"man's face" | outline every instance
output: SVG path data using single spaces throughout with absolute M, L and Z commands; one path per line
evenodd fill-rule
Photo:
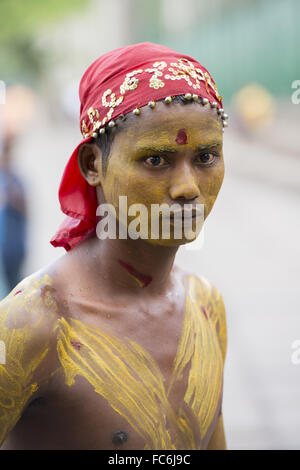
M 222 143 L 223 135 L 221 119 L 217 117 L 216 110 L 196 103 L 190 103 L 186 105 L 175 103 L 168 105 L 159 101 L 154 111 L 147 107 L 141 109 L 141 116 L 132 116 L 118 128 L 112 145 L 106 173 L 102 178 L 102 188 L 106 202 L 112 204 L 115 208 L 118 217 L 119 209 L 119 196 L 127 196 L 127 203 L 128 207 L 132 204 L 143 204 L 148 210 L 150 231 L 151 204 L 166 204 L 170 206 L 177 202 L 183 208 L 183 204 L 204 204 L 204 220 L 208 216 L 213 206 L 223 181 L 224 173 L 224 166 L 222 150 Z M 172 246 L 188 243 L 191 239 L 174 239 L 171 223 L 170 241 L 162 238 L 160 233 L 159 241 L 148 239 L 149 243 Z M 101 172 L 101 162 L 96 160 L 96 169 Z M 129 217 L 128 222 L 135 217 Z

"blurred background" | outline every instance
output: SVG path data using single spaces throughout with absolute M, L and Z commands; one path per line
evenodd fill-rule
M 64 167 L 75 146 L 80 142 L 78 85 L 84 70 L 101 54 L 115 48 L 147 40 L 163 44 L 195 57 L 210 71 L 224 100 L 224 107 L 230 116 L 229 127 L 224 133 L 225 180 L 214 208 L 205 225 L 203 247 L 198 250 L 180 249 L 177 258 L 178 264 L 212 281 L 222 291 L 227 311 L 228 349 L 225 369 L 223 410 L 228 449 L 300 449 L 300 365 L 292 362 L 293 342 L 300 339 L 300 298 L 299 289 L 300 267 L 300 219 L 299 214 L 300 192 L 300 91 L 299 24 L 300 4 L 298 0 L 80 0 L 0 0 L 0 11 L 0 298 L 4 297 L 20 278 L 32 273 L 64 253 L 63 249 L 53 248 L 48 242 L 63 219 L 58 202 L 58 187 Z

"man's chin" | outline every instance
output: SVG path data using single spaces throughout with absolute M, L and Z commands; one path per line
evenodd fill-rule
M 144 239 L 146 242 L 154 246 L 178 247 L 194 242 L 199 235 L 200 231 L 198 234 L 189 235 L 193 238 L 186 238 L 184 237 L 180 239 L 177 239 L 170 237 L 170 239 L 165 238 L 155 239 L 147 238 L 149 239 Z

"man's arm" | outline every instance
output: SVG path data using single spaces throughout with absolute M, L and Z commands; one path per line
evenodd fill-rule
M 45 278 L 42 282 L 35 280 L 28 282 L 24 281 L 17 286 L 8 297 L 0 303 L 0 339 L 1 343 L 0 382 L 0 448 L 9 433 L 16 425 L 29 401 L 37 394 L 42 377 L 39 366 L 44 362 L 49 350 L 50 331 L 53 318 L 49 309 L 49 295 L 47 295 L 47 287 Z
M 226 450 L 227 446 L 226 445 L 226 440 L 224 431 L 223 418 L 222 414 L 221 414 L 218 420 L 218 422 L 214 431 L 212 437 L 211 437 L 207 447 L 207 450 Z
M 224 367 L 227 349 L 227 336 L 226 313 L 223 298 L 219 290 L 203 277 L 200 278 L 198 294 L 198 301 L 205 309 L 205 311 L 216 333 L 223 359 L 223 365 Z M 224 430 L 223 417 L 221 413 L 216 426 L 208 444 L 207 450 L 217 450 L 226 449 L 226 440 Z
M 218 340 L 222 354 L 223 360 L 223 365 L 225 362 L 227 347 L 227 336 L 226 313 L 223 298 L 220 292 L 216 287 L 203 277 L 197 278 L 198 282 L 198 286 L 196 291 L 197 301 L 201 307 L 204 307 L 205 313 L 209 319 L 210 322 L 217 335 Z
M 223 359 L 223 366 L 225 365 L 225 361 L 227 349 L 227 337 L 226 314 L 223 298 L 219 290 L 215 286 L 211 286 L 210 293 L 210 300 L 208 304 L 209 316 L 212 321 L 217 334 Z M 226 450 L 227 447 L 226 442 L 223 419 L 222 413 L 219 417 L 218 421 L 212 436 L 207 446 L 207 450 Z

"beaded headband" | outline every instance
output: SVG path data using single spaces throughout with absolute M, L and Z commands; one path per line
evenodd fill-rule
M 156 101 L 164 99 L 165 103 L 170 104 L 173 96 L 181 94 L 188 100 L 193 100 L 205 106 L 209 104 L 212 108 L 216 108 L 224 124 L 227 118 L 222 107 L 222 98 L 219 94 L 214 81 L 206 69 L 193 58 L 179 54 L 171 49 L 151 43 L 143 43 L 119 49 L 102 56 L 91 65 L 82 78 L 80 85 L 81 113 L 81 131 L 84 138 L 91 136 L 97 133 L 107 125 L 114 127 L 117 118 L 131 112 L 140 116 L 140 108 L 147 105 L 154 110 Z M 123 72 L 119 71 L 121 61 L 125 62 Z M 112 74 L 112 68 L 116 68 L 116 73 Z M 157 57 L 161 60 L 152 60 Z
M 113 127 L 117 126 L 117 119 L 123 119 L 129 112 L 140 117 L 143 106 L 148 106 L 154 110 L 157 102 L 162 100 L 168 105 L 172 104 L 173 97 L 183 95 L 187 102 L 192 101 L 196 102 L 203 106 L 209 106 L 216 111 L 216 116 L 222 120 L 223 128 L 227 126 L 228 115 L 224 113 L 222 105 L 222 98 L 219 94 L 215 83 L 208 71 L 196 60 L 188 56 L 161 45 L 146 42 L 117 49 L 100 56 L 85 72 L 80 83 L 79 92 L 81 105 L 80 110 L 80 127 L 84 140 L 77 146 L 68 162 L 63 175 L 59 191 L 59 198 L 62 210 L 67 216 L 60 228 L 51 241 L 52 246 L 63 246 L 67 251 L 95 231 L 96 223 L 97 198 L 95 188 L 91 187 L 80 173 L 78 162 L 78 149 L 84 142 L 88 142 L 106 132 L 106 126 Z
M 212 109 L 216 109 L 217 114 L 221 119 L 223 128 L 228 127 L 228 121 L 229 116 L 225 113 L 223 108 L 218 108 L 218 103 L 214 101 L 210 102 L 207 98 L 201 98 L 196 94 L 186 93 L 183 98 L 187 101 L 193 101 L 199 103 L 205 106 L 209 104 Z M 84 137 L 92 136 L 92 137 L 97 139 L 98 135 L 102 135 L 106 133 L 106 126 L 102 124 L 100 120 L 92 121 L 93 125 L 93 131 L 88 131 L 85 121 L 83 119 L 82 124 L 82 132 Z M 109 120 L 107 126 L 111 128 L 116 127 L 118 118 L 123 121 L 127 115 L 121 114 L 114 120 Z M 99 116 L 99 113 L 92 108 L 89 108 L 89 117 Z M 174 97 L 168 96 L 164 99 L 164 103 L 168 104 L 172 103 Z M 139 116 L 141 115 L 141 108 L 135 108 L 132 112 L 134 115 Z M 155 109 L 156 105 L 156 101 L 150 101 L 147 106 L 152 109 Z

